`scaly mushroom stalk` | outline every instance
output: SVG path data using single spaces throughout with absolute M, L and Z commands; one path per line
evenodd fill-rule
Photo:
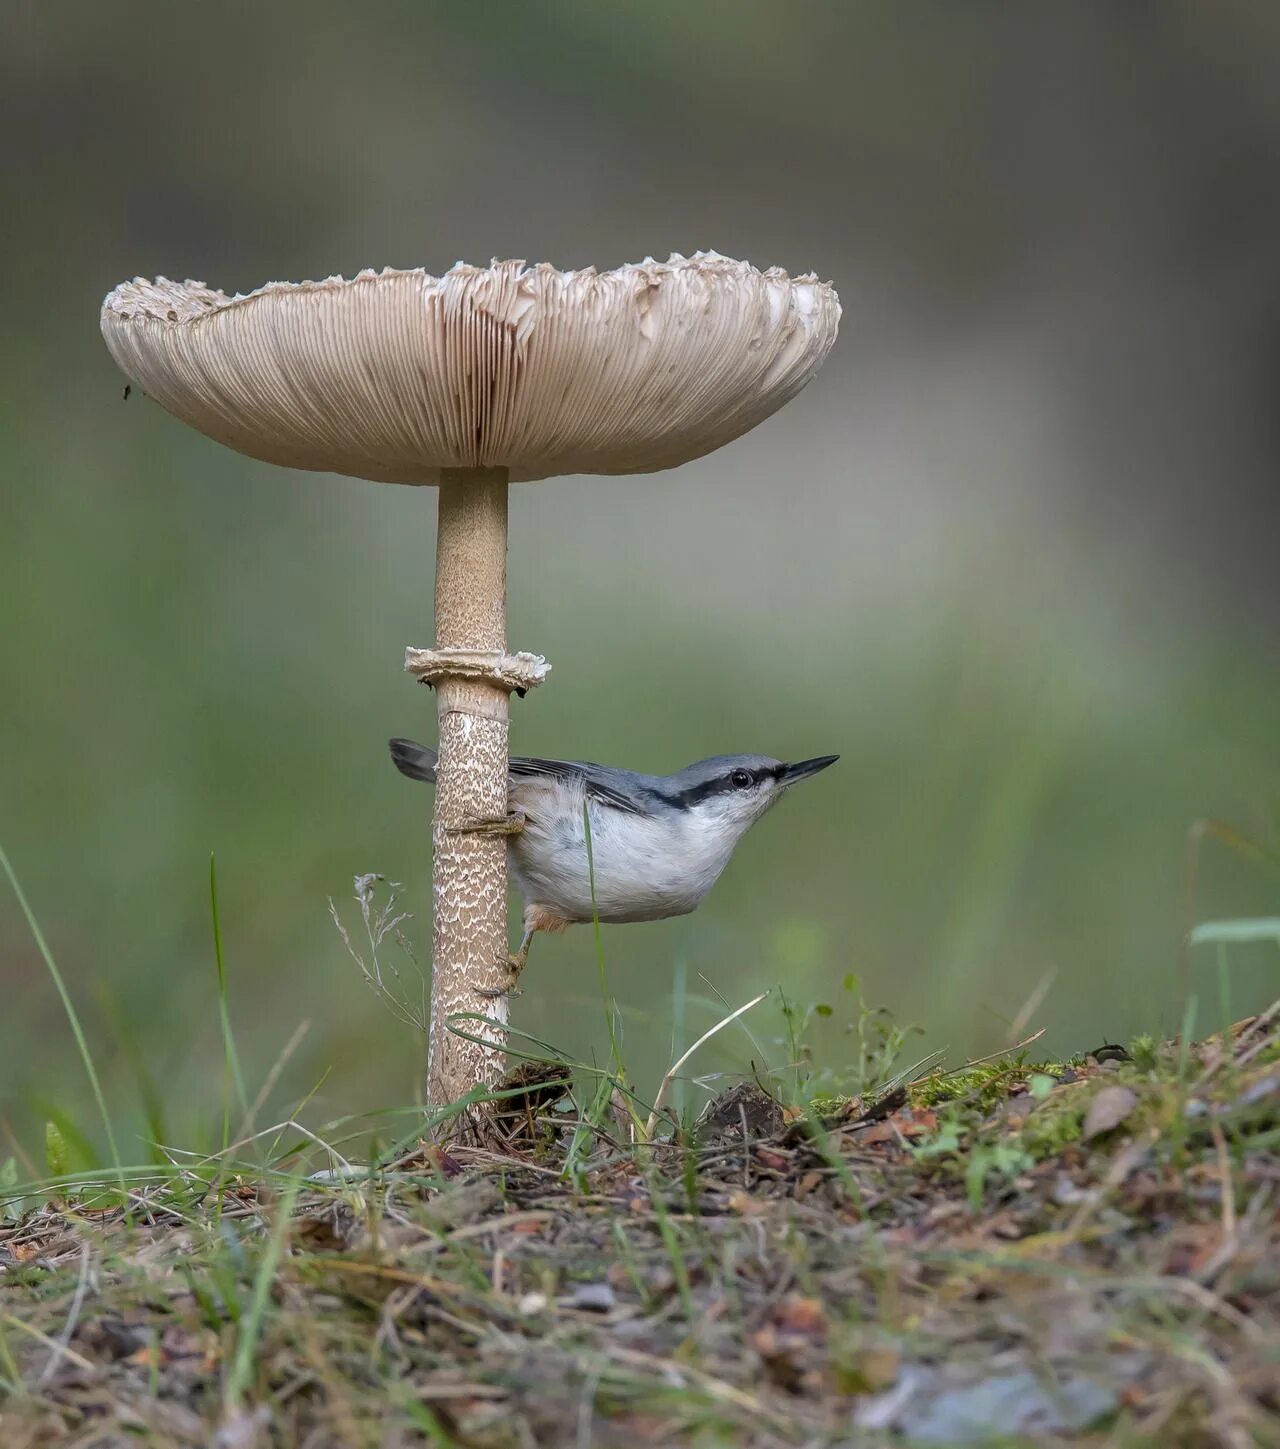
M 811 380 L 835 340 L 841 310 L 833 289 L 818 280 L 703 252 L 596 272 L 496 260 L 489 268 L 458 264 L 441 277 L 417 268 L 295 284 L 272 283 L 248 295 L 230 296 L 198 282 L 135 278 L 110 292 L 100 314 L 103 335 L 119 366 L 139 389 L 180 419 L 228 447 L 273 464 L 440 489 L 435 650 L 409 649 L 405 667 L 439 691 L 440 754 L 435 823 L 433 969 L 428 1101 L 439 1106 L 500 1075 L 505 1020 L 507 973 L 505 845 L 508 694 L 541 683 L 549 666 L 538 656 L 505 653 L 506 484 L 568 474 L 639 474 L 677 466 L 732 441 L 768 417 Z M 496 1024 L 458 1023 L 474 1043 L 448 1029 L 457 1013 L 491 1017 Z
M 473 828 L 480 823 L 505 821 L 507 811 L 508 693 L 488 679 L 441 674 L 436 683 L 439 745 L 433 826 L 433 952 L 427 1098 L 432 1105 L 453 1102 L 477 1084 L 494 1085 L 502 1078 L 505 1032 L 474 1019 L 461 1024 L 465 1037 L 448 1029 L 455 1013 L 478 1013 L 505 1024 L 507 1017 L 507 911 L 506 836 Z M 503 655 L 506 645 L 507 469 L 442 470 L 439 490 L 435 593 L 437 650 L 477 650 Z

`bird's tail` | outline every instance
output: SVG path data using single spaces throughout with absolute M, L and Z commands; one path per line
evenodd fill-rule
M 389 747 L 392 759 L 397 769 L 406 776 L 415 780 L 431 783 L 436 781 L 437 752 L 410 740 L 397 738 L 389 740 Z

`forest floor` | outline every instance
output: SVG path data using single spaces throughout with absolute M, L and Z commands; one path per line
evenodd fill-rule
M 127 1211 L 108 1171 L 0 1195 L 0 1443 L 7 1449 L 38 1445 L 396 1446 L 873 1446 L 896 1444 L 1280 1445 L 1280 1005 L 1199 1043 L 1145 1041 L 1039 1066 L 1025 1049 L 955 1071 L 929 1071 L 864 1096 L 785 1107 L 753 1083 L 738 1083 L 678 1134 L 649 1134 L 617 1089 L 574 1094 L 528 1070 L 487 1148 L 408 1145 L 362 1169 L 292 1129 L 256 1162 L 230 1153 L 127 1177 Z

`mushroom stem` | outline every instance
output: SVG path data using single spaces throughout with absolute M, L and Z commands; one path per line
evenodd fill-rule
M 457 1012 L 478 1013 L 506 1025 L 508 982 L 506 837 L 465 827 L 506 818 L 508 787 L 508 693 L 488 678 L 446 676 L 437 682 L 439 751 L 433 825 L 433 961 L 426 1100 L 433 1106 L 453 1102 L 477 1085 L 497 1084 L 504 1072 L 505 1029 L 470 1020 L 459 1025 L 475 1042 L 449 1031 L 448 1020 Z M 437 648 L 505 652 L 508 471 L 501 469 L 442 469 L 439 491 L 435 602 Z

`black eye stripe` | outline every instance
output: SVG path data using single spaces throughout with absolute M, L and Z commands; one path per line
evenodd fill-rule
M 696 805 L 718 795 L 739 793 L 764 781 L 778 779 L 785 766 L 750 769 L 740 766 L 736 766 L 721 776 L 684 789 L 667 797 L 671 804 L 686 807 Z M 737 784 L 734 779 L 734 775 L 744 775 L 748 777 L 746 784 Z

